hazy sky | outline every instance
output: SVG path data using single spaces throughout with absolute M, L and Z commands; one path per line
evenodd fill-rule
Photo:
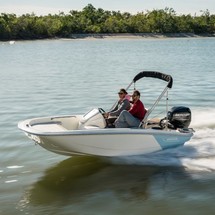
M 163 9 L 167 7 L 173 8 L 177 14 L 190 14 L 194 15 L 195 13 L 200 14 L 200 11 L 208 9 L 211 14 L 215 14 L 215 0 L 0 0 L 0 13 L 14 13 L 18 15 L 35 12 L 38 15 L 42 15 L 50 13 L 57 13 L 57 14 L 61 11 L 67 13 L 71 10 L 80 10 L 88 4 L 91 3 L 94 7 L 98 8 L 102 8 L 105 10 L 113 10 L 117 11 L 135 13 L 148 10 L 157 9 Z

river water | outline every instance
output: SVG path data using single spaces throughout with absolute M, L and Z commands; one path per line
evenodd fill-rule
M 0 215 L 25 214 L 56 214 L 63 215 L 72 214 L 77 215 L 100 214 L 135 214 L 186 215 L 215 214 L 215 208 L 214 202 L 215 196 L 215 65 L 215 38 L 172 38 L 170 39 L 111 39 L 79 40 L 51 40 L 19 42 L 12 43 L 0 42 L 0 97 L 1 101 L 0 110 Z M 55 154 L 45 150 L 28 139 L 17 127 L 17 123 L 22 120 L 35 117 L 84 113 L 93 107 L 101 107 L 107 111 L 116 100 L 119 88 L 126 87 L 137 73 L 144 70 L 152 70 L 159 71 L 172 75 L 174 80 L 173 87 L 169 92 L 169 106 L 182 105 L 190 107 L 192 112 L 192 121 L 191 125 L 196 131 L 194 137 L 182 147 L 164 151 L 144 156 L 137 156 L 122 158 L 106 159 L 91 157 L 68 157 Z M 136 84 L 136 88 L 140 90 L 142 94 L 141 98 L 147 108 L 151 105 L 154 98 L 162 88 L 159 82 L 144 81 Z M 165 103 L 161 101 L 160 107 L 165 109 Z M 160 114 L 159 108 L 154 114 Z

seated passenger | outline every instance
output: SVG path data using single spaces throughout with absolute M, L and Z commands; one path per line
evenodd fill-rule
M 118 91 L 119 99 L 115 106 L 108 112 L 104 114 L 105 118 L 107 118 L 107 120 L 106 120 L 108 124 L 112 124 L 115 120 L 120 114 L 123 110 L 129 110 L 130 108 L 130 103 L 128 99 L 129 98 L 130 98 L 125 89 L 120 89 L 119 93 Z
M 132 102 L 133 104 L 131 108 L 127 111 L 126 110 L 122 111 L 118 118 L 116 119 L 115 123 L 115 127 L 118 128 L 136 127 L 138 127 L 143 119 L 147 111 L 146 110 L 143 104 L 140 100 L 140 92 L 137 90 L 136 89 L 133 93 L 132 98 Z

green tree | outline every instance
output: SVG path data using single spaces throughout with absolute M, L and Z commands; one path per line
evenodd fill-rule
M 158 10 L 153 10 L 152 12 L 148 12 L 147 15 L 147 21 L 146 25 L 149 32 L 154 33 L 174 33 L 178 32 L 178 29 L 176 24 L 175 17 L 176 16 L 175 11 L 171 8 L 166 8 L 163 10 L 164 9 Z
M 194 33 L 201 34 L 206 33 L 215 34 L 215 15 L 210 14 L 209 10 L 202 11 L 201 16 L 181 15 L 177 15 L 175 11 L 171 8 L 167 8 L 158 10 L 147 11 L 146 13 L 141 12 L 133 15 L 127 12 L 122 13 L 119 11 L 106 11 L 101 8 L 96 9 L 92 4 L 89 4 L 80 11 L 72 10 L 67 14 L 61 12 L 57 15 L 37 16 L 34 14 L 26 14 L 18 17 L 14 14 L 8 14 L 2 13 L 0 16 L 0 40 L 21 39 L 33 39 L 42 38 L 65 37 L 71 37 L 72 34 L 77 33 L 153 33 Z

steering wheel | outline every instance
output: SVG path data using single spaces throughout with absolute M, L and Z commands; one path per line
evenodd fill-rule
M 103 115 L 104 118 L 104 113 L 105 113 L 104 109 L 100 108 L 98 108 L 99 112 Z
M 105 112 L 104 109 L 100 108 L 98 108 L 99 112 L 102 114 L 106 113 Z

